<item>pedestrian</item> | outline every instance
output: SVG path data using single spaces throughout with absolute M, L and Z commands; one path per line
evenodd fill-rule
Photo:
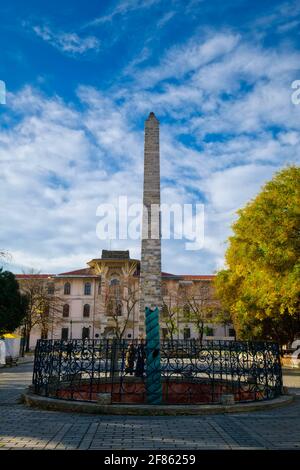
M 133 375 L 134 368 L 135 354 L 135 348 L 133 344 L 131 343 L 128 347 L 126 352 L 125 359 L 125 373 L 130 373 L 130 375 Z
M 142 338 L 141 341 L 137 349 L 137 359 L 135 375 L 137 377 L 143 377 L 144 375 L 145 369 L 145 365 L 146 355 L 144 341 Z
M 0 337 L 0 365 L 6 365 L 6 347 L 5 343 L 4 338 Z

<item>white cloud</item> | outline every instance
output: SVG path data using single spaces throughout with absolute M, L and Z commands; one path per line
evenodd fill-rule
M 157 24 L 158 28 L 162 28 L 163 27 L 176 15 L 176 11 L 168 11 L 170 12 L 166 12 L 158 22 Z
M 253 198 L 262 185 L 271 176 L 275 169 L 274 167 L 265 165 L 244 165 L 217 172 L 215 172 L 205 184 L 206 191 L 210 203 L 215 211 L 228 213 L 228 211 L 234 213 L 242 206 L 246 204 L 249 200 Z
M 87 53 L 91 51 L 98 52 L 100 47 L 100 42 L 95 36 L 91 36 L 81 37 L 77 34 L 73 32 L 69 32 L 55 31 L 51 29 L 47 26 L 41 26 L 37 25 L 32 28 L 36 35 L 56 48 L 61 51 L 68 54 L 73 55 L 82 55 Z
M 135 74 L 140 83 L 143 82 L 144 87 L 150 87 L 163 80 L 170 78 L 181 78 L 185 76 L 190 72 L 194 72 L 202 66 L 226 54 L 236 46 L 239 40 L 239 36 L 231 33 L 214 34 L 207 38 L 203 41 L 199 38 L 190 40 L 186 45 L 175 46 L 170 49 L 161 61 L 159 65 L 151 68 L 147 68 L 147 73 L 135 71 Z
M 89 137 L 89 132 L 94 132 L 83 125 L 83 115 L 71 109 L 59 99 L 47 99 L 30 88 L 26 88 L 15 96 L 10 96 L 10 102 L 15 103 L 15 111 L 22 114 L 21 120 L 8 130 L 2 128 L 0 155 L 1 179 L 1 199 L 7 202 L 0 207 L 1 219 L 7 221 L 1 233 L 7 249 L 12 254 L 16 264 L 20 265 L 23 256 L 23 264 L 32 266 L 38 269 L 44 265 L 43 269 L 64 270 L 72 267 L 77 258 L 82 261 L 87 252 L 91 258 L 103 247 L 107 248 L 107 241 L 103 242 L 96 238 L 96 209 L 99 204 L 116 200 L 118 195 L 127 194 L 130 200 L 137 201 L 141 191 L 141 183 L 136 173 L 125 164 L 126 154 L 123 158 L 123 169 L 111 168 L 111 157 L 116 149 L 114 140 L 108 141 L 106 133 L 95 135 L 96 143 L 92 143 Z M 119 121 L 114 121 L 113 111 L 109 121 L 112 134 L 127 134 L 124 125 L 118 130 Z M 127 132 L 130 137 L 126 142 L 129 162 L 134 153 L 133 149 L 137 147 L 132 136 Z M 86 117 L 87 124 L 94 110 L 88 109 Z M 26 114 L 26 97 L 31 104 Z M 61 266 L 64 259 L 66 266 Z
M 96 238 L 96 207 L 102 202 L 115 202 L 119 195 L 127 195 L 130 202 L 140 202 L 142 194 L 143 144 L 142 122 L 154 110 L 161 122 L 161 165 L 163 202 L 205 202 L 205 247 L 197 253 L 184 251 L 184 241 L 163 241 L 163 270 L 177 273 L 209 273 L 222 265 L 225 245 L 236 210 L 257 193 L 262 185 L 277 169 L 291 162 L 299 162 L 298 150 L 300 138 L 299 107 L 292 105 L 290 98 L 290 84 L 299 64 L 299 54 L 291 49 L 266 50 L 229 32 L 210 33 L 206 38 L 195 38 L 184 45 L 169 50 L 157 66 L 141 68 L 139 61 L 131 65 L 132 82 L 125 87 L 104 92 L 90 87 L 78 87 L 80 111 L 57 97 L 47 98 L 29 87 L 8 98 L 12 106 L 13 119 L 0 132 L 1 198 L 7 202 L 0 207 L 1 219 L 6 221 L 2 229 L 2 245 L 15 256 L 16 262 L 31 265 L 44 271 L 62 271 L 83 266 L 88 259 L 100 254 L 101 248 L 109 248 L 109 243 Z M 132 256 L 139 256 L 139 243 L 132 241 L 112 241 L 112 248 L 130 248 Z M 150 89 L 159 82 L 159 87 Z
M 121 0 L 111 11 L 111 12 L 106 15 L 101 16 L 95 19 L 88 23 L 88 26 L 102 24 L 107 22 L 111 22 L 116 16 L 124 16 L 134 11 L 145 9 L 149 8 L 161 2 L 161 0 Z

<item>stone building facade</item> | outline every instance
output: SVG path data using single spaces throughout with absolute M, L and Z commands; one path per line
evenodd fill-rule
M 55 295 L 59 300 L 59 307 L 55 307 L 59 314 L 52 315 L 55 320 L 51 321 L 51 306 L 49 313 L 49 319 L 46 335 L 48 339 L 109 338 L 115 337 L 119 331 L 123 339 L 137 339 L 143 336 L 143 326 L 141 322 L 139 301 L 140 293 L 139 289 L 140 279 L 140 261 L 136 259 L 131 259 L 128 251 L 109 251 L 103 250 L 100 258 L 95 258 L 88 262 L 86 268 L 54 275 L 48 274 L 21 274 L 16 276 L 21 287 L 29 279 L 34 279 L 46 285 L 50 294 L 55 291 Z M 179 304 L 184 302 L 184 297 L 180 296 L 180 291 L 188 289 L 195 289 L 199 297 L 197 301 L 200 306 L 214 306 L 213 311 L 209 311 L 206 316 L 204 338 L 219 339 L 234 339 L 233 332 L 231 325 L 219 325 L 214 323 L 213 314 L 219 309 L 213 296 L 213 275 L 176 275 L 162 272 L 162 297 L 164 305 L 174 308 L 173 313 L 178 311 L 178 318 L 173 319 L 177 324 L 173 338 L 180 339 L 197 338 L 199 334 L 196 323 L 193 319 L 180 315 L 185 306 Z M 162 306 L 161 322 L 161 337 L 166 338 L 170 337 L 169 319 L 163 312 Z M 30 349 L 34 348 L 37 339 L 41 338 L 41 327 L 37 325 L 33 329 L 30 336 Z

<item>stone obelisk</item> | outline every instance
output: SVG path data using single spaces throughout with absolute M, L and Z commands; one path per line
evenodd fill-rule
M 145 307 L 153 309 L 157 306 L 160 310 L 162 304 L 161 291 L 161 244 L 160 221 L 160 160 L 159 137 L 159 122 L 152 111 L 145 123 L 144 152 L 144 171 L 143 204 L 144 208 L 143 217 L 141 255 L 140 290 L 140 315 L 139 328 L 140 336 L 144 338 L 145 332 Z

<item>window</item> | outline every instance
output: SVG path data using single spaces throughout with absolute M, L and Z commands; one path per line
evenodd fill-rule
M 54 293 L 54 285 L 55 284 L 51 283 L 49 285 L 48 283 L 48 287 L 47 289 L 48 295 L 53 295 Z
M 114 304 L 112 300 L 113 299 L 109 299 L 107 304 L 107 308 L 106 313 L 108 316 L 112 316 L 113 314 Z
M 161 311 L 162 318 L 168 318 L 168 314 L 169 312 L 168 308 L 166 304 L 163 304 Z
M 117 304 L 116 309 L 116 315 L 118 316 L 122 316 L 122 306 L 121 304 Z
M 68 338 L 69 328 L 62 328 L 61 333 L 61 340 L 68 340 Z
M 82 330 L 82 340 L 89 339 L 90 335 L 90 329 L 87 327 L 83 327 Z
M 86 282 L 84 286 L 84 295 L 91 295 L 91 284 L 90 282 Z
M 114 278 L 110 281 L 110 285 L 112 294 L 115 298 L 119 298 L 120 296 L 120 282 L 119 280 Z
M 63 316 L 64 318 L 69 317 L 70 308 L 69 304 L 65 304 L 63 307 Z
M 163 340 L 166 340 L 168 336 L 168 329 L 166 328 L 162 328 L 162 336 Z
M 214 336 L 214 329 L 210 327 L 206 327 L 206 336 Z
M 70 295 L 71 291 L 71 286 L 69 282 L 66 282 L 64 285 L 64 295 Z
M 235 337 L 236 335 L 235 329 L 231 328 L 229 328 L 229 336 L 231 337 Z
M 183 307 L 183 315 L 185 318 L 189 316 L 190 314 L 190 308 L 188 304 L 185 304 Z
M 48 331 L 46 330 L 42 330 L 41 333 L 41 339 L 43 340 L 47 340 L 48 338 Z
M 101 295 L 101 279 L 98 284 L 98 295 Z
M 168 294 L 168 290 L 166 284 L 164 284 L 166 283 L 162 284 L 162 296 L 167 296 Z
M 83 317 L 89 317 L 90 315 L 90 306 L 89 304 L 85 304 L 83 308 Z
M 186 340 L 190 339 L 191 335 L 191 333 L 190 328 L 184 328 L 183 332 L 184 340 Z

